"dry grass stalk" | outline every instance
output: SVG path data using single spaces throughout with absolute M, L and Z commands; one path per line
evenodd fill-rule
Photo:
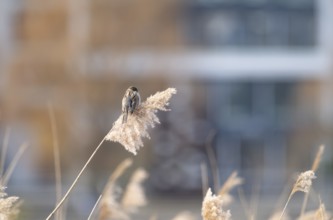
M 8 168 L 5 172 L 2 178 L 1 179 L 1 184 L 5 186 L 6 186 L 15 168 L 21 157 L 27 148 L 28 148 L 29 144 L 27 143 L 23 143 L 19 148 L 19 149 L 14 156 L 14 157 L 10 163 L 9 167 Z
M 116 181 L 126 170 L 127 169 L 133 164 L 133 160 L 131 158 L 127 158 L 118 165 L 114 171 L 110 176 L 108 180 L 107 184 L 104 189 L 102 195 L 110 188 L 112 188 Z
M 0 168 L 0 177 L 2 177 L 4 172 L 5 161 L 8 147 L 8 145 L 10 134 L 11 129 L 8 127 L 7 126 L 5 133 L 3 141 L 1 153 Z
M 317 210 L 312 211 L 308 211 L 298 218 L 298 220 L 329 220 L 330 218 L 330 213 L 327 213 L 325 208 L 324 204 L 320 203 L 320 205 Z
M 161 92 L 157 92 L 155 95 L 151 96 L 144 102 L 138 106 L 138 107 L 124 125 L 122 122 L 122 114 L 116 121 L 110 131 L 101 141 L 92 153 L 82 168 L 65 194 L 56 206 L 47 217 L 46 220 L 49 220 L 60 207 L 61 207 L 68 197 L 70 193 L 74 188 L 82 174 L 93 158 L 101 147 L 105 140 L 108 140 L 118 142 L 124 145 L 127 150 L 135 154 L 138 149 L 143 146 L 142 137 L 149 137 L 147 130 L 148 126 L 154 127 L 153 126 L 160 121 L 155 114 L 157 110 L 167 111 L 166 107 L 169 103 L 171 96 L 176 93 L 176 89 L 170 88 L 166 90 Z
M 294 193 L 298 192 L 299 191 L 306 193 L 308 193 L 312 184 L 312 179 L 315 179 L 316 177 L 314 171 L 310 170 L 309 170 L 300 174 L 297 179 L 289 196 L 287 201 L 281 214 L 280 219 L 282 219 L 283 215 L 290 200 Z
M 219 195 L 217 196 L 213 194 L 212 193 L 210 188 L 209 188 L 203 201 L 202 208 L 202 216 L 204 220 L 227 220 L 231 219 L 231 215 L 230 210 L 228 210 L 226 211 L 222 209 L 223 201 L 221 197 Z
M 202 195 L 205 196 L 206 191 L 207 193 L 208 187 L 208 175 L 207 168 L 205 164 L 206 163 L 201 163 L 201 167 L 200 165 L 201 170 L 201 174 L 202 188 Z
M 322 203 L 320 203 L 320 205 L 316 213 L 317 220 L 318 219 L 323 220 L 327 220 L 331 218 L 331 213 L 327 212 L 326 211 L 325 205 Z
M 224 205 L 228 205 L 229 204 L 233 201 L 233 197 L 230 194 L 230 192 L 233 188 L 242 184 L 244 180 L 243 179 L 243 178 L 238 177 L 238 174 L 235 170 L 228 178 L 223 185 L 220 190 L 218 194 L 221 196 L 223 201 L 224 201 Z
M 248 202 L 245 197 L 245 196 L 244 192 L 242 188 L 239 188 L 238 190 L 238 194 L 241 205 L 244 211 L 245 215 L 248 220 L 251 220 L 256 219 L 257 212 L 258 198 L 254 196 L 256 194 L 252 193 L 251 197 L 251 201 Z M 259 194 L 258 192 L 257 197 Z M 259 188 L 258 189 L 259 191 Z
M 315 158 L 314 162 L 313 162 L 311 170 L 313 170 L 315 173 L 319 167 L 319 165 L 321 161 L 322 157 L 325 147 L 326 146 L 322 145 L 320 146 Z
M 87 219 L 88 220 L 90 220 L 92 218 L 93 214 L 101 199 L 102 195 L 100 195 L 94 205 L 92 210 L 91 211 Z
M 325 148 L 324 145 L 322 145 L 320 146 L 315 158 L 314 162 L 313 162 L 311 170 L 313 170 L 315 173 L 319 167 L 320 162 L 322 158 L 323 153 Z M 304 199 L 302 205 L 301 212 L 300 216 L 302 217 L 303 213 L 304 214 L 308 200 L 309 196 L 309 193 L 307 193 L 306 195 L 305 193 Z
M 292 194 L 298 191 L 302 191 L 303 192 L 308 193 L 312 184 L 312 179 L 315 179 L 316 177 L 314 171 L 310 170 L 304 172 L 299 175 L 295 184 L 294 185 L 292 192 Z
M 216 131 L 211 131 L 208 136 L 206 142 L 205 146 L 208 158 L 208 159 L 212 173 L 213 180 L 214 184 L 214 190 L 218 191 L 218 187 L 220 186 L 219 179 L 220 181 L 218 165 L 215 153 L 214 152 L 212 144 L 214 138 L 216 134 Z
M 115 122 L 109 133 L 107 135 L 105 139 L 111 141 L 118 142 L 124 146 L 126 150 L 136 155 L 138 150 L 143 147 L 143 143 L 142 138 L 150 138 L 149 134 L 147 130 L 150 127 L 154 127 L 156 123 L 159 123 L 159 119 L 156 115 L 157 110 L 166 111 L 170 110 L 165 107 L 169 105 L 169 101 L 173 94 L 176 94 L 176 89 L 172 88 L 168 88 L 167 90 L 157 93 L 147 98 L 147 100 L 139 105 L 135 111 L 127 118 L 127 123 L 122 123 L 123 116 L 121 115 Z
M 107 190 L 103 193 L 102 198 L 100 202 L 99 213 L 99 220 L 128 220 L 130 219 L 128 214 L 123 210 L 121 206 L 117 200 L 119 196 L 119 189 L 116 188 L 116 185 L 112 184 L 110 184 Z
M 285 204 L 285 199 L 290 193 L 290 191 L 289 186 L 291 182 L 288 182 L 288 184 L 285 184 L 281 193 L 280 194 L 280 195 L 277 201 L 274 206 L 274 210 L 272 215 L 273 217 L 273 214 L 280 213 L 281 215 L 282 209 L 282 208 Z
M 56 203 L 58 203 L 61 199 L 62 189 L 61 170 L 60 157 L 59 148 L 58 137 L 56 121 L 55 115 L 52 104 L 50 102 L 48 105 L 48 109 L 51 127 L 52 136 L 53 150 L 54 162 L 56 186 Z M 59 209 L 56 213 L 55 215 L 55 219 L 57 220 L 61 220 L 62 218 L 62 209 Z
M 143 190 L 141 184 L 148 176 L 147 172 L 143 169 L 139 169 L 134 172 L 129 183 L 125 192 L 121 203 L 118 202 L 118 198 L 120 193 L 116 186 L 116 181 L 122 174 L 132 163 L 132 159 L 127 159 L 118 166 L 115 171 L 110 177 L 108 182 L 103 192 L 102 197 L 100 204 L 100 211 L 99 218 L 100 220 L 113 219 L 122 220 L 126 220 L 130 219 L 129 214 L 138 210 L 136 208 L 146 205 L 147 201 Z
M 239 188 L 238 189 L 238 194 L 240 202 L 246 216 L 246 218 L 250 220 L 252 217 L 253 216 L 250 209 L 250 206 L 246 200 L 245 197 L 243 189 Z
M 121 163 L 120 163 L 110 177 L 103 191 L 102 196 L 99 207 L 100 212 L 99 213 L 99 220 L 114 219 L 126 220 L 130 218 L 129 217 L 125 211 L 123 209 L 117 200 L 116 180 L 123 174 L 128 167 L 132 165 L 133 161 L 129 158 L 128 158 Z
M 317 211 L 316 212 L 316 218 L 320 220 L 329 220 L 331 217 L 331 213 L 327 212 L 324 204 L 322 203 L 320 203 L 320 205 Z
M 131 178 L 130 182 L 127 186 L 126 190 L 122 199 L 122 207 L 127 211 L 132 213 L 137 211 L 139 207 L 145 206 L 147 203 L 146 195 L 142 186 L 142 182 L 148 177 L 148 173 L 143 169 L 139 167 L 134 173 Z
M 113 185 L 118 178 L 133 164 L 133 160 L 131 158 L 127 158 L 118 165 L 115 170 L 110 177 L 108 181 L 108 184 Z M 105 191 L 107 189 L 108 185 L 105 187 Z
M 188 211 L 183 211 L 181 212 L 175 216 L 172 220 L 196 220 L 197 218 L 196 219 L 195 215 Z
M 282 213 L 282 210 L 278 211 L 277 211 L 273 213 L 273 215 L 268 219 L 271 220 L 279 220 Z M 281 220 L 289 220 L 291 219 L 288 214 L 289 213 L 284 213 L 283 218 L 282 216 Z
M 105 141 L 105 137 L 104 137 L 95 149 L 86 162 L 82 168 L 65 194 L 56 206 L 52 211 L 47 217 L 46 220 L 49 220 L 57 211 L 64 203 L 68 197 L 70 193 L 74 188 L 82 174 L 93 158 L 100 148 L 104 142 Z
M 5 192 L 5 187 L 0 186 L 0 219 L 3 220 L 8 220 L 16 218 L 19 212 L 19 207 L 18 209 L 19 203 L 19 197 L 11 196 L 12 197 L 7 197 L 7 195 Z

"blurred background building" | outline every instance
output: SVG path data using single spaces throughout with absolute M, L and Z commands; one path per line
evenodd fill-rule
M 152 139 L 145 142 L 145 146 L 135 158 L 135 166 L 144 166 L 150 174 L 146 187 L 152 198 L 160 198 L 175 193 L 176 199 L 181 196 L 201 195 L 200 163 L 207 161 L 206 146 L 211 145 L 217 158 L 221 183 L 236 169 L 245 180 L 244 189 L 249 194 L 259 184 L 262 195 L 278 195 L 293 173 L 309 169 L 319 144 L 327 145 L 320 173 L 321 185 L 332 184 L 333 76 L 333 2 L 329 0 L 182 0 L 139 0 L 45 0 L 1 0 L 0 8 L 0 138 L 4 136 L 6 128 L 10 127 L 9 158 L 13 156 L 19 145 L 24 141 L 30 142 L 31 146 L 20 162 L 11 180 L 9 190 L 26 199 L 24 206 L 23 219 L 35 219 L 34 210 L 38 209 L 41 216 L 49 212 L 54 203 L 54 176 L 51 126 L 47 107 L 50 102 L 54 109 L 58 128 L 64 184 L 64 189 L 68 186 L 94 148 L 108 131 L 121 112 L 121 99 L 126 88 L 131 85 L 137 85 L 143 98 L 168 87 L 176 87 L 179 93 L 171 100 L 172 111 L 160 114 L 162 124 L 152 131 Z M 102 153 L 98 154 L 81 183 L 77 193 L 70 198 L 73 215 L 80 219 L 88 214 L 95 198 L 116 165 L 125 158 L 131 155 L 118 144 L 106 143 Z M 333 190 L 324 186 L 321 192 L 324 200 L 333 202 Z M 210 141 L 208 136 L 215 134 Z

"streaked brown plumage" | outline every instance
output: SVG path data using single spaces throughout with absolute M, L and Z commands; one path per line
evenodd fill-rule
M 133 114 L 133 113 L 140 103 L 141 102 L 141 98 L 137 88 L 132 86 L 126 90 L 126 91 L 124 96 L 122 100 L 122 110 L 123 118 L 122 123 L 126 123 L 127 122 L 128 114 Z

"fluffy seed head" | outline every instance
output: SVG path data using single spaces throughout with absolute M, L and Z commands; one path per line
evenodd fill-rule
M 139 167 L 134 173 L 131 178 L 130 182 L 128 185 L 123 197 L 122 201 L 122 205 L 124 209 L 130 212 L 136 212 L 138 208 L 146 205 L 147 201 L 144 190 L 142 186 L 142 182 L 148 177 L 148 173 L 143 169 Z
M 176 94 L 176 89 L 172 88 L 169 88 L 164 91 L 159 92 L 149 97 L 146 101 L 141 103 L 135 110 L 132 115 L 128 115 L 127 122 L 122 124 L 123 120 L 122 114 L 114 123 L 113 126 L 107 135 L 105 139 L 111 141 L 118 142 L 124 146 L 126 150 L 127 150 L 135 155 L 140 148 L 143 147 L 142 137 L 150 138 L 148 131 L 147 131 L 149 127 L 154 127 L 156 123 L 159 123 L 159 119 L 156 115 L 157 110 L 166 111 L 169 110 L 165 107 L 169 105 L 169 101 L 173 94 Z
M 233 197 L 230 193 L 231 190 L 239 185 L 240 185 L 243 183 L 243 179 L 242 178 L 238 176 L 237 172 L 233 172 L 225 182 L 221 188 L 218 194 L 220 195 L 224 203 L 224 205 L 230 204 L 233 201 Z
M 327 220 L 331 219 L 331 213 L 327 212 L 325 208 L 325 205 L 321 203 L 317 210 L 315 210 L 309 211 L 305 213 L 300 217 L 296 220 Z
M 116 185 L 109 186 L 108 190 L 105 192 L 101 200 L 100 205 L 99 219 L 102 220 L 114 219 L 123 220 L 128 220 L 130 219 L 128 215 L 121 207 L 117 200 L 117 199 L 119 192 L 119 188 L 118 191 L 116 187 Z
M 304 172 L 299 175 L 297 180 L 295 184 L 294 183 L 293 192 L 294 193 L 298 191 L 301 191 L 307 193 L 308 193 L 312 184 L 312 179 L 315 179 L 316 177 L 314 171 L 310 170 Z
M 281 209 L 280 211 L 278 211 L 274 213 L 273 214 L 269 219 L 270 220 L 289 220 L 291 219 L 287 213 L 283 213 L 285 214 L 281 217 L 282 211 Z
M 18 209 L 19 202 L 18 204 L 19 198 L 19 197 L 12 196 L 8 197 L 4 190 L 5 190 L 5 187 L 0 186 L 0 219 L 3 220 L 13 219 L 19 212 L 19 207 Z
M 171 220 L 196 220 L 196 219 L 195 215 L 188 211 L 183 211 L 179 213 Z
M 217 196 L 213 194 L 212 193 L 210 188 L 209 188 L 203 201 L 202 208 L 202 216 L 204 220 L 229 220 L 231 219 L 231 215 L 230 210 L 225 211 L 222 209 L 223 201 L 221 197 L 222 196 Z

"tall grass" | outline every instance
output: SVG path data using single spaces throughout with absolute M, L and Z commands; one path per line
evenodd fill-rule
M 58 135 L 57 128 L 56 119 L 52 103 L 50 103 L 52 102 L 48 103 L 48 110 L 50 121 L 52 137 L 53 148 L 54 164 L 55 171 L 56 191 L 56 203 L 57 203 L 61 200 L 62 190 L 62 183 L 61 170 L 60 153 L 58 139 Z M 61 220 L 62 218 L 62 210 L 60 209 L 56 212 L 55 217 L 56 220 Z
M 55 113 L 51 104 L 49 104 L 49 115 L 53 140 L 55 175 L 56 173 L 56 181 L 57 203 L 46 219 L 51 219 L 55 214 L 55 220 L 64 219 L 61 210 L 66 200 L 75 187 L 83 173 L 103 144 L 107 140 L 118 142 L 123 145 L 125 149 L 135 155 L 143 145 L 142 137 L 150 138 L 147 129 L 156 125 L 159 121 L 156 115 L 157 110 L 167 111 L 167 106 L 172 95 L 176 93 L 176 90 L 171 88 L 151 96 L 139 106 L 137 110 L 130 116 L 125 124 L 121 123 L 122 115 L 117 119 L 108 133 L 100 142 L 91 154 L 65 194 L 61 197 L 62 190 L 59 147 Z M 149 175 L 144 169 L 139 168 L 133 172 L 132 176 L 123 193 L 120 193 L 119 189 L 118 180 L 133 163 L 133 159 L 129 158 L 119 164 L 110 176 L 104 188 L 89 214 L 88 220 L 94 219 L 105 220 L 109 219 L 118 220 L 130 220 L 144 206 L 148 203 L 142 184 Z M 212 147 L 212 142 L 215 134 L 211 133 L 207 139 L 206 149 L 208 157 L 208 165 L 201 162 L 201 168 L 203 195 L 201 210 L 201 216 L 203 220 L 232 220 L 232 214 L 240 210 L 231 210 L 229 207 L 235 200 L 231 193 L 232 190 L 246 183 L 246 180 L 240 177 L 236 171 L 232 172 L 221 186 L 219 182 L 220 180 L 218 166 L 218 161 Z M 310 169 L 299 174 L 296 180 L 289 191 L 289 195 L 282 209 L 275 212 L 271 215 L 270 220 L 285 220 L 290 218 L 287 213 L 288 206 L 296 192 L 303 192 L 305 195 L 297 220 L 329 220 L 331 215 L 326 209 L 324 204 L 319 198 L 318 208 L 314 210 L 307 210 L 307 205 L 309 193 L 316 178 L 315 174 L 319 167 L 321 159 L 324 153 L 324 146 L 320 146 L 312 165 Z M 27 143 L 23 143 L 11 161 L 7 169 L 4 167 L 10 134 L 10 129 L 7 129 L 4 136 L 0 166 L 1 166 L 0 173 L 0 219 L 8 220 L 16 218 L 19 211 L 19 198 L 15 196 L 8 196 L 5 192 L 5 187 L 8 183 L 10 177 L 28 145 Z M 252 220 L 258 219 L 256 212 L 246 200 L 243 191 L 239 188 L 239 198 L 245 212 L 247 219 Z M 182 211 L 172 218 L 172 220 L 195 220 L 197 216 L 189 211 Z M 213 175 L 213 187 L 209 187 L 208 174 L 209 170 Z M 158 213 L 150 215 L 152 220 L 159 220 Z
M 0 179 L 0 219 L 3 220 L 7 220 L 14 219 L 18 216 L 19 212 L 19 207 L 21 203 L 21 201 L 19 197 L 15 196 L 8 196 L 6 192 L 5 191 L 6 187 L 11 176 L 22 155 L 28 146 L 28 144 L 27 143 L 23 143 L 19 148 L 18 152 L 16 153 L 14 157 L 11 161 L 9 166 L 6 170 L 5 167 L 5 163 L 10 133 L 10 128 L 6 128 L 5 136 L 3 142 L 2 152 L 0 164 L 1 164 Z
M 133 114 L 131 114 L 126 123 L 122 123 L 122 114 L 115 122 L 109 133 L 106 135 L 92 153 L 84 165 L 63 197 L 56 206 L 47 217 L 46 220 L 49 220 L 62 205 L 69 196 L 70 192 L 73 190 L 81 176 L 93 158 L 101 147 L 105 140 L 108 140 L 121 143 L 125 148 L 127 150 L 135 155 L 138 149 L 143 146 L 142 137 L 150 138 L 147 130 L 149 126 L 154 127 L 155 123 L 159 123 L 159 119 L 156 115 L 157 110 L 166 111 L 169 110 L 165 107 L 169 105 L 169 101 L 173 94 L 176 94 L 176 89 L 170 88 L 162 92 L 158 92 L 152 96 L 148 97 L 146 101 L 140 104 Z

